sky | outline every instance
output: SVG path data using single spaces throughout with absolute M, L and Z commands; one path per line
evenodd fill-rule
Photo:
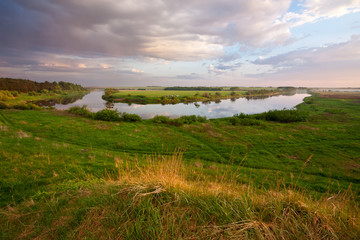
M 23 78 L 38 81 L 68 81 L 87 86 L 111 87 L 132 86 L 275 86 L 318 87 L 360 87 L 360 0 L 170 0 L 0 0 L 0 77 Z

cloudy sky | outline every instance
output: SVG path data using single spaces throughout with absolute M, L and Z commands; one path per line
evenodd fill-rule
M 43 81 L 67 81 L 79 83 L 85 86 L 149 86 L 153 85 L 168 86 L 290 86 L 327 87 L 360 87 L 360 0 L 170 0 L 0 0 L 0 77 L 12 77 Z

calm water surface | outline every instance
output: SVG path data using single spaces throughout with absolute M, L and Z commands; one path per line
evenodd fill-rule
M 245 98 L 240 98 L 233 101 L 229 99 L 225 100 L 222 100 L 218 103 L 213 102 L 209 103 L 204 103 L 200 102 L 187 104 L 181 103 L 173 105 L 149 104 L 145 105 L 133 104 L 129 105 L 125 103 L 115 103 L 113 108 L 119 110 L 120 112 L 133 113 L 138 115 L 145 119 L 150 119 L 157 115 L 161 115 L 173 117 L 176 117 L 184 115 L 196 115 L 205 116 L 208 118 L 220 118 L 233 116 L 235 114 L 239 113 L 254 114 L 276 109 L 280 110 L 285 108 L 290 109 L 301 103 L 305 97 L 310 96 L 311 95 L 303 93 L 301 94 L 297 94 L 290 96 L 280 95 L 282 96 L 275 96 L 263 99 L 252 99 L 248 100 Z M 94 91 L 73 103 L 65 105 L 63 104 L 56 104 L 55 109 L 67 109 L 73 106 L 79 106 L 86 105 L 94 112 L 106 108 L 106 102 L 100 97 L 103 95 L 103 91 Z

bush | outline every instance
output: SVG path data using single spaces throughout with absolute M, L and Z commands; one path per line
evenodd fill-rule
M 134 114 L 122 113 L 120 119 L 121 121 L 130 122 L 138 122 L 142 120 L 140 116 L 136 114 Z
M 258 120 L 250 118 L 239 118 L 235 116 L 234 116 L 229 119 L 231 120 L 229 120 L 232 125 L 236 125 L 251 126 L 257 126 L 261 125 L 261 122 Z
M 205 122 L 207 121 L 206 117 L 191 115 L 187 116 L 181 116 L 180 118 L 183 122 L 185 124 L 191 124 L 197 122 Z
M 11 92 L 6 90 L 0 90 L 0 101 L 5 101 L 9 99 L 13 98 L 13 96 Z
M 159 116 L 157 115 L 151 120 L 155 123 L 163 123 L 178 126 L 180 126 L 184 124 L 191 124 L 197 122 L 207 122 L 207 118 L 205 117 L 193 115 L 186 116 L 182 116 L 178 118 L 174 119 L 170 119 L 169 117 L 165 116 Z
M 11 93 L 13 97 L 17 97 L 19 94 L 19 92 L 17 91 L 11 91 Z
M 262 119 L 268 121 L 276 121 L 284 123 L 297 122 L 307 121 L 308 113 L 303 111 L 295 110 L 287 110 L 283 109 L 285 110 L 273 110 L 260 114 L 255 115 L 256 120 L 257 119 Z
M 242 113 L 238 114 L 234 114 L 236 115 L 232 116 L 240 119 L 251 118 L 251 115 L 246 114 Z
M 40 95 L 34 91 L 29 91 L 28 94 L 29 96 L 33 96 Z
M 305 97 L 303 101 L 307 104 L 314 104 L 315 103 L 315 99 L 312 97 L 306 97 L 306 99 Z
M 182 126 L 184 123 L 182 119 L 181 118 L 177 118 L 175 119 L 171 119 L 169 123 L 171 125 L 178 126 Z
M 196 116 L 194 115 L 191 115 L 187 116 L 182 116 L 178 119 L 181 119 L 184 125 L 185 124 L 190 124 L 196 122 Z
M 40 107 L 32 103 L 20 103 L 13 106 L 15 107 L 13 108 L 23 110 L 28 110 L 39 109 Z
M 77 115 L 85 117 L 93 117 L 94 114 L 87 109 L 87 105 L 83 105 L 82 107 L 77 106 L 71 107 L 68 111 L 73 114 L 76 115 Z
M 161 116 L 157 115 L 151 120 L 155 123 L 168 123 L 172 120 L 167 116 Z
M 94 118 L 95 120 L 112 121 L 120 121 L 119 111 L 115 110 L 104 109 L 95 113 Z
M 0 101 L 0 109 L 9 109 L 10 107 L 7 103 Z

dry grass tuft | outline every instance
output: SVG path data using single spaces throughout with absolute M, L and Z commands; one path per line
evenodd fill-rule
M 28 133 L 24 132 L 21 130 L 20 130 L 16 133 L 18 138 L 20 139 L 24 138 L 28 138 L 32 136 Z
M 118 170 L 118 179 L 111 179 L 111 181 L 119 185 L 137 186 L 139 189 L 146 188 L 154 189 L 153 194 L 171 189 L 175 189 L 192 193 L 203 195 L 215 195 L 224 194 L 230 196 L 236 196 L 243 193 L 247 188 L 247 186 L 236 183 L 234 178 L 235 174 L 231 172 L 231 176 L 225 177 L 221 175 L 209 181 L 203 172 L 204 168 L 200 168 L 196 173 L 197 177 L 196 179 L 189 180 L 189 176 L 194 174 L 192 169 L 192 165 L 183 163 L 183 153 L 177 149 L 172 155 L 159 155 L 157 154 L 144 156 L 145 159 L 131 158 L 125 154 L 122 157 L 118 156 L 114 156 L 115 166 Z

